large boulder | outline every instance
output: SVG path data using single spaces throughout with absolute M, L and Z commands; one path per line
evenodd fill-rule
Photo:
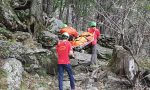
M 54 53 L 55 53 L 54 49 L 52 49 L 48 51 L 47 49 L 43 49 L 39 47 L 36 46 L 36 44 L 33 48 L 34 43 L 33 42 L 31 43 L 27 43 L 30 40 L 28 40 L 29 38 L 27 37 L 31 35 L 26 34 L 22 34 L 22 37 L 21 34 L 20 34 L 16 34 L 16 36 L 18 35 L 18 37 L 16 37 L 16 39 L 18 41 L 23 41 L 23 42 L 19 42 L 14 41 L 10 42 L 11 41 L 6 41 L 0 40 L 0 58 L 2 58 L 6 59 L 11 57 L 12 58 L 16 58 L 21 61 L 23 65 L 25 68 L 25 70 L 31 71 L 35 72 L 34 71 L 40 72 L 38 73 L 54 72 L 54 68 L 52 67 L 56 67 L 57 61 L 56 57 Z M 26 42 L 26 43 L 22 43 L 25 42 Z
M 125 77 L 126 77 L 131 80 L 133 80 L 134 77 L 137 71 L 137 65 L 135 63 L 134 59 L 131 55 L 129 51 L 125 50 L 122 46 L 118 46 L 116 45 L 113 51 L 113 57 L 109 64 L 113 72 L 120 76 Z
M 33 50 L 27 50 L 29 51 L 25 53 L 27 54 L 22 54 L 20 59 L 24 66 L 26 71 L 30 72 L 31 73 L 38 73 L 42 75 L 43 73 L 43 75 L 47 73 L 54 74 L 57 67 L 57 58 L 55 52 L 55 50 L 53 49 L 48 50 L 46 49 L 37 49 Z
M 78 62 L 78 64 L 82 64 L 89 63 L 91 59 L 91 54 L 88 54 L 80 52 L 75 51 L 74 54 L 74 59 L 72 61 L 73 63 L 72 64 L 76 65 Z
M 98 53 L 97 51 L 98 57 L 98 59 L 103 59 L 107 60 L 112 58 L 113 49 L 106 48 L 99 45 L 97 45 L 97 49 Z
M 104 47 L 100 46 L 102 45 L 97 44 L 97 58 L 99 59 L 103 59 L 108 60 L 112 58 L 112 55 L 113 49 Z M 92 48 L 89 44 L 88 46 L 86 46 L 83 48 L 85 53 L 92 54 Z M 78 51 L 83 51 L 79 49 Z M 77 50 L 76 49 L 76 51 L 77 51 Z
M 100 41 L 99 39 L 98 44 L 104 47 L 109 48 L 114 48 L 115 42 L 115 38 L 108 35 L 101 34 Z
M 38 39 L 39 44 L 40 43 L 45 47 L 52 47 L 56 44 L 58 40 L 58 36 L 54 34 L 49 32 L 50 31 L 42 31 L 39 36 Z
M 87 62 L 90 61 L 91 55 L 86 53 L 79 52 L 75 51 L 74 53 L 75 57 L 75 59 L 81 60 L 82 62 L 82 60 Z
M 4 77 L 0 77 L 0 82 L 1 80 L 0 85 L 2 85 L 0 88 L 0 89 L 4 90 L 2 89 L 12 90 L 16 90 L 20 89 L 20 88 L 22 77 L 23 68 L 21 62 L 18 60 L 14 58 L 9 58 L 5 59 L 0 59 L 1 65 L 0 64 L 0 69 L 3 70 L 3 74 L 5 74 Z

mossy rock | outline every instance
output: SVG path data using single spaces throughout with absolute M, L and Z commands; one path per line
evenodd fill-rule
M 36 73 L 41 76 L 47 76 L 47 70 L 44 68 L 40 68 L 34 71 L 36 72 Z
M 15 57 L 20 57 L 20 53 L 21 54 L 25 51 L 24 48 L 21 43 L 14 41 L 6 41 L 0 40 L 0 57 L 2 58 Z
M 7 90 L 8 87 L 7 82 L 7 74 L 4 69 L 0 68 L 0 90 Z
M 0 68 L 0 79 L 4 78 L 2 77 L 7 77 L 7 74 L 4 69 Z
M 102 46 L 108 48 L 113 49 L 115 44 L 115 38 L 113 37 L 102 34 L 101 35 L 100 40 L 97 42 Z
M 1 10 L 0 15 L 0 20 L 3 25 L 5 25 L 6 28 L 13 31 L 16 30 L 18 30 L 20 28 L 24 29 L 25 25 L 20 21 L 18 17 L 14 11 L 15 10 L 11 7 L 12 5 L 11 1 L 12 2 L 14 1 L 12 0 L 1 0 L 0 7 L 0 12 Z
M 37 59 L 42 67 L 45 68 L 46 72 L 51 74 L 55 74 L 55 73 L 57 69 L 57 59 L 55 54 L 56 53 L 51 50 L 49 53 L 46 53 L 36 54 Z
M 0 37 L 1 35 L 0 39 L 3 40 L 13 39 L 12 38 L 12 32 L 11 32 L 8 30 L 4 28 L 0 27 Z M 3 37 L 2 38 L 2 36 L 3 36 Z
M 150 56 L 149 58 L 145 58 L 138 60 L 138 61 L 140 68 L 147 70 L 145 69 L 150 70 Z
M 48 73 L 55 74 L 55 70 L 57 70 L 57 59 L 55 53 L 55 52 L 52 48 L 50 51 L 44 52 L 46 51 L 40 52 L 30 53 L 22 55 L 21 56 L 22 59 L 21 59 L 26 71 L 34 73 L 38 73 L 42 74 L 42 72 L 44 76 L 45 72 Z M 41 68 L 43 68 L 43 72 L 40 71 L 42 71 Z M 35 68 L 34 66 L 35 64 Z
M 10 43 L 3 43 L 0 47 L 0 57 L 2 58 L 6 58 L 10 56 L 11 52 L 9 49 Z
M 44 31 L 40 33 L 38 37 L 38 42 L 40 43 L 45 47 L 53 47 L 55 44 L 56 46 L 56 44 L 58 40 L 58 36 L 54 34 L 49 32 L 50 31 Z

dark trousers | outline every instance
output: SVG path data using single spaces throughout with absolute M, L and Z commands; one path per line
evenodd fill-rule
M 71 70 L 71 65 L 69 64 L 58 64 L 58 76 L 59 86 L 59 90 L 63 90 L 63 80 L 64 68 L 67 72 L 70 80 L 70 83 L 71 89 L 75 89 L 75 81 L 73 75 L 72 68 Z
M 91 64 L 96 65 L 97 63 L 97 45 L 98 44 L 92 46 L 92 53 L 91 60 Z

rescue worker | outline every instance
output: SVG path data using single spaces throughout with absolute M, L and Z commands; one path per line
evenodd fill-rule
M 86 30 L 91 33 L 92 33 L 94 37 L 93 40 L 90 45 L 91 45 L 92 49 L 92 54 L 90 64 L 95 65 L 97 64 L 97 42 L 100 37 L 100 30 L 96 28 L 96 22 L 92 21 L 93 22 L 89 22 L 89 28 Z
M 69 55 L 72 55 L 73 57 L 73 52 L 72 47 L 69 41 L 68 42 L 69 34 L 65 32 L 66 33 L 63 33 L 61 38 L 60 39 L 62 40 L 59 40 L 57 46 L 56 45 L 56 50 L 58 58 L 58 76 L 59 86 L 59 90 L 63 90 L 63 79 L 64 69 L 67 71 L 70 81 L 71 90 L 75 90 L 75 81 L 73 75 L 72 69 L 70 63 Z
M 61 35 L 62 33 L 67 32 L 69 35 L 69 39 L 67 40 L 71 41 L 75 38 L 77 38 L 78 34 L 77 30 L 70 26 L 68 26 L 65 24 L 63 24 L 61 29 L 60 30 Z

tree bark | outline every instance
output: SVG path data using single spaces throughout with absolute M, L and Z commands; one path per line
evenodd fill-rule
M 51 0 L 47 0 L 47 6 L 46 13 L 49 15 L 47 16 L 52 15 L 53 7 L 52 3 L 53 5 L 53 1 Z
M 42 3 L 43 7 L 43 11 L 46 12 L 47 8 L 47 0 L 43 0 L 43 5 Z

